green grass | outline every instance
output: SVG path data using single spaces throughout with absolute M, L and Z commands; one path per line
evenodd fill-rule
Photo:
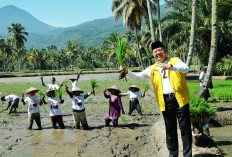
M 213 81 L 213 89 L 209 89 L 210 95 L 211 95 L 211 99 L 222 100 L 227 101 L 232 100 L 232 80 L 226 80 L 224 81 Z M 195 83 L 187 83 L 190 93 L 190 95 L 194 95 L 200 87 L 199 82 Z
M 12 113 L 7 116 L 12 117 L 20 116 L 16 113 Z

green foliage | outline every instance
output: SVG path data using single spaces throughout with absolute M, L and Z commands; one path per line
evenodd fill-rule
M 150 89 L 150 85 L 149 84 L 145 84 L 144 89 L 144 93 L 148 91 Z
M 20 116 L 16 113 L 12 113 L 7 116 L 12 117 Z
M 95 95 L 95 90 L 94 90 L 97 86 L 98 88 L 97 81 L 96 79 L 92 79 L 91 78 L 90 83 L 92 87 L 93 94 Z
M 58 97 L 61 101 L 62 99 L 62 90 L 61 89 L 59 90 L 55 90 L 56 97 Z
M 5 118 L 3 118 L 2 121 L 3 124 L 6 124 L 7 122 Z
M 230 55 L 228 55 L 222 58 L 221 59 L 216 65 L 215 67 L 214 74 L 218 75 L 222 75 L 231 76 L 232 74 L 232 56 Z
M 191 95 L 189 104 L 190 106 L 190 116 L 193 118 L 198 118 L 202 119 L 205 118 L 209 118 L 214 115 L 216 114 L 217 110 L 217 108 L 215 107 L 213 107 L 207 103 L 207 101 L 203 100 L 205 99 L 198 97 L 192 96 Z
M 91 78 L 90 83 L 92 87 L 93 88 L 98 87 L 97 82 L 97 80 L 96 79 L 92 79 Z
M 2 113 L 6 110 L 3 109 L 1 111 L 0 109 L 0 113 Z
M 40 97 L 40 102 L 41 102 L 44 94 L 41 90 L 38 92 L 39 99 Z
M 127 120 L 124 114 L 123 113 L 120 117 L 121 121 L 123 121 L 124 124 L 127 124 Z
M 124 39 L 120 39 L 120 37 L 117 41 L 116 47 L 115 49 L 118 61 L 121 66 L 125 66 L 126 56 L 125 58 L 126 52 L 126 41 Z
M 212 99 L 221 100 L 232 100 L 232 80 L 225 80 L 223 81 L 213 81 L 213 85 L 214 87 L 213 89 L 209 89 L 210 95 Z M 199 82 L 195 82 L 197 83 L 187 83 L 189 89 L 190 95 L 195 95 L 195 94 L 200 87 Z

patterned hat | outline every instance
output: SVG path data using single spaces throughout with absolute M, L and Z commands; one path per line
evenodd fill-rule
M 29 90 L 28 89 L 26 93 L 28 94 L 30 92 L 34 91 L 36 94 L 39 90 L 33 87 L 32 86 Z
M 141 90 L 135 85 L 133 85 L 127 89 L 131 90 L 132 88 L 136 88 L 138 92 L 139 91 Z
M 121 94 L 121 92 L 116 85 L 112 85 L 114 86 L 108 88 L 107 90 L 110 92 L 110 90 L 117 90 L 119 94 L 120 92 Z
M 72 92 L 77 92 L 75 91 L 82 93 L 84 93 L 82 90 L 77 87 L 73 87 L 75 88 L 72 88 Z

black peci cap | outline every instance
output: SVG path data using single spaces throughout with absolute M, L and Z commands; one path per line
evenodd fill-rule
M 152 51 L 157 48 L 162 47 L 164 47 L 163 43 L 159 41 L 155 41 L 157 42 L 153 42 L 151 45 L 151 49 Z

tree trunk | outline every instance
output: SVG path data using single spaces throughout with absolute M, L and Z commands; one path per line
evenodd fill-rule
M 197 91 L 197 95 L 201 97 L 203 97 L 206 92 L 206 91 L 208 88 L 210 81 L 212 77 L 214 67 L 216 59 L 217 48 L 218 32 L 218 0 L 212 0 L 212 18 L 211 39 L 211 46 L 209 59 L 207 71 L 205 79 L 203 85 L 206 87 L 202 87 Z
M 193 54 L 193 52 L 195 41 L 196 24 L 197 16 L 197 10 L 198 0 L 192 0 L 192 18 L 191 29 L 190 42 L 188 55 L 187 59 L 187 63 L 186 63 L 189 68 L 190 66 Z
M 157 0 L 158 12 L 158 19 L 159 33 L 160 40 L 162 43 L 162 31 L 161 27 L 160 14 L 160 7 L 159 0 Z
M 138 30 L 136 26 L 136 36 L 137 46 L 139 57 L 140 63 L 140 67 L 143 69 L 145 69 L 143 65 L 142 57 L 140 51 L 139 43 L 138 36 Z
M 151 11 L 150 0 L 147 0 L 147 4 L 149 19 L 150 28 L 151 38 L 152 42 L 156 41 L 155 40 L 155 35 L 153 25 L 153 20 Z

